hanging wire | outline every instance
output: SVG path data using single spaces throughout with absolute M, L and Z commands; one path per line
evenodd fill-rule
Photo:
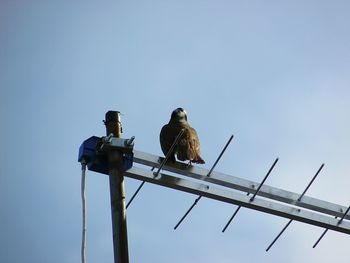
M 82 159 L 81 163 L 82 169 L 81 189 L 82 205 L 82 217 L 83 222 L 82 227 L 82 236 L 81 255 L 82 263 L 85 263 L 86 261 L 86 196 L 85 187 L 86 167 L 86 163 L 85 159 Z

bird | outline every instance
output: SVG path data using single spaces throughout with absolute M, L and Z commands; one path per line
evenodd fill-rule
M 204 164 L 205 162 L 200 155 L 200 142 L 196 130 L 189 125 L 187 118 L 187 112 L 182 108 L 177 108 L 172 112 L 171 117 L 169 123 L 163 126 L 160 132 L 160 143 L 163 154 L 166 156 L 179 133 L 183 129 L 184 131 L 181 137 L 171 153 L 170 152 L 169 160 L 174 163 L 176 163 L 175 154 L 178 160 L 183 161 L 189 160 L 189 164 L 193 163 Z

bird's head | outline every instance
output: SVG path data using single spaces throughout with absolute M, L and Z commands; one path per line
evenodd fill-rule
M 171 119 L 170 121 L 181 122 L 187 122 L 187 115 L 186 111 L 182 108 L 178 108 L 176 109 L 172 112 Z

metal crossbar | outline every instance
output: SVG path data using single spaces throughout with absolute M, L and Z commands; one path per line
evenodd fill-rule
M 188 166 L 185 164 L 177 162 L 173 165 L 164 165 L 163 170 L 168 171 L 207 183 L 214 184 L 247 193 L 254 194 L 259 183 L 238 177 L 214 171 L 212 173 L 210 177 L 207 177 L 209 170 L 195 166 Z M 305 196 L 299 201 L 300 194 L 284 190 L 274 187 L 266 185 L 263 185 L 257 194 L 257 196 L 265 197 L 271 200 L 281 202 L 302 208 L 304 208 L 335 217 L 341 218 L 347 209 L 345 206 L 335 204 L 308 196 Z M 158 156 L 143 152 L 134 150 L 134 162 L 152 167 L 158 164 L 163 158 Z M 350 220 L 350 213 L 344 216 L 344 220 Z
M 282 204 L 277 202 L 273 202 L 257 197 L 251 202 L 249 196 L 227 189 L 228 190 L 205 184 L 161 173 L 156 178 L 153 176 L 153 172 L 137 167 L 133 167 L 125 172 L 125 176 L 147 182 L 156 184 L 194 194 L 220 201 L 241 206 L 263 212 L 287 218 L 340 232 L 350 234 L 350 222 L 343 220 L 341 224 L 337 224 L 340 221 L 330 216 L 287 205 Z

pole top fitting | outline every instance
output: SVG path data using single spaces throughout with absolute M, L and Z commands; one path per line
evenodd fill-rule
M 118 111 L 109 111 L 105 114 L 105 118 L 104 123 L 106 127 L 106 134 L 107 136 L 112 133 L 117 137 L 121 137 L 122 131 L 120 116 L 120 112 Z
M 120 122 L 120 112 L 118 111 L 107 111 L 105 115 L 105 119 L 104 123 L 107 124 L 109 122 Z

